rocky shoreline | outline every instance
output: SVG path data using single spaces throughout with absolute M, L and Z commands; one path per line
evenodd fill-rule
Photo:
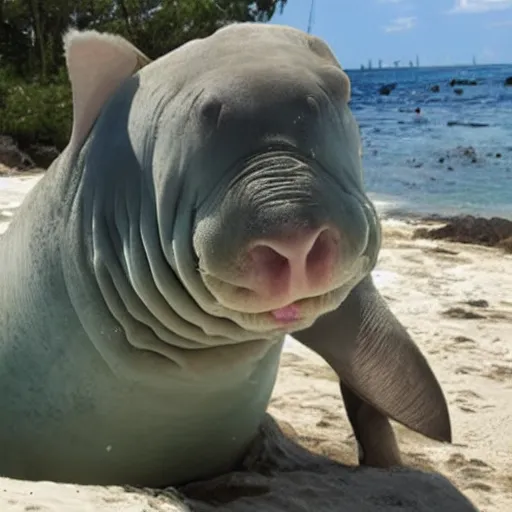
M 398 220 L 412 227 L 411 239 L 443 240 L 450 242 L 482 246 L 499 249 L 512 254 L 512 220 L 499 217 L 487 217 L 468 215 L 445 216 L 437 214 L 424 215 L 411 212 L 395 210 L 386 213 L 383 217 L 383 221 Z
M 503 218 L 497 217 L 486 218 L 469 215 L 450 217 L 433 216 L 423 219 L 423 223 L 434 223 L 438 224 L 441 222 L 445 225 L 430 228 L 426 227 L 417 228 L 413 233 L 413 239 L 424 238 L 435 240 L 445 240 L 453 242 L 499 248 L 508 253 L 512 253 L 512 221 Z
M 59 155 L 59 151 L 56 147 L 39 144 L 35 144 L 22 149 L 20 147 L 13 138 L 7 135 L 0 134 L 0 175 L 16 175 L 27 172 L 43 172 L 53 161 Z

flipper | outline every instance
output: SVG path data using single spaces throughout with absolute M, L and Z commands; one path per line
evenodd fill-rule
M 451 426 L 447 403 L 440 386 L 428 363 L 405 329 L 390 310 L 374 285 L 371 276 L 367 276 L 356 286 L 338 309 L 318 319 L 311 328 L 292 334 L 296 339 L 323 357 L 339 376 L 342 394 L 353 430 L 360 447 L 360 463 L 369 465 L 386 466 L 400 464 L 400 455 L 388 417 L 421 434 L 438 441 L 451 442 Z

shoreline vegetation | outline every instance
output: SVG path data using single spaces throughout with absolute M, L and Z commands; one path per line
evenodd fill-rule
M 251 21 L 266 22 L 285 8 L 287 0 L 220 0 L 216 1 L 206 0 L 162 2 L 158 0 L 112 2 L 108 0 L 97 0 L 93 2 L 45 0 L 45 2 L 28 2 L 21 0 L 0 0 L 0 135 L 8 135 L 14 138 L 21 149 L 29 154 L 37 166 L 44 167 L 48 160 L 45 150 L 42 155 L 39 148 L 61 151 L 68 142 L 72 121 L 72 94 L 65 66 L 62 36 L 70 27 L 114 33 L 126 38 L 151 59 L 155 59 L 192 39 L 206 37 L 222 26 L 230 23 Z

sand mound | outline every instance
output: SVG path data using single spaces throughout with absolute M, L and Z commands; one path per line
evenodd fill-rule
M 228 512 L 282 512 L 286 511 L 303 512 L 318 510 L 325 512 L 390 512 L 398 509 L 411 512 L 428 512 L 434 510 L 448 510 L 452 512 L 471 512 L 475 509 L 446 479 L 438 475 L 407 469 L 388 471 L 370 468 L 351 468 L 306 450 L 283 434 L 271 417 L 267 416 L 257 438 L 239 470 L 213 480 L 188 485 L 178 490 L 159 491 L 133 488 L 59 485 L 52 483 L 32 483 L 0 479 L 0 504 L 3 510 L 21 511 L 34 510 L 60 510 L 68 512 L 90 510 L 108 511 L 121 510 L 125 511 L 196 512 L 208 512 L 219 509 Z

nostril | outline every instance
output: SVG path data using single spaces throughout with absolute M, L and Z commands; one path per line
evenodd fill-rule
M 291 236 L 283 236 L 265 240 L 260 240 L 250 247 L 246 259 L 248 281 L 250 288 L 259 294 L 270 297 L 281 295 L 304 297 L 311 293 L 317 293 L 320 289 L 328 287 L 330 282 L 338 255 L 338 237 L 336 231 L 327 226 L 314 232 L 308 231 L 295 233 Z
M 272 281 L 280 281 L 288 275 L 289 271 L 289 260 L 272 248 L 266 245 L 259 245 L 252 248 L 249 254 L 251 262 L 258 271 L 256 276 L 261 279 L 263 277 L 270 279 Z
M 315 281 L 325 275 L 327 268 L 332 260 L 334 254 L 336 243 L 336 238 L 331 229 L 326 229 L 319 233 L 306 257 L 306 273 L 311 280 Z

